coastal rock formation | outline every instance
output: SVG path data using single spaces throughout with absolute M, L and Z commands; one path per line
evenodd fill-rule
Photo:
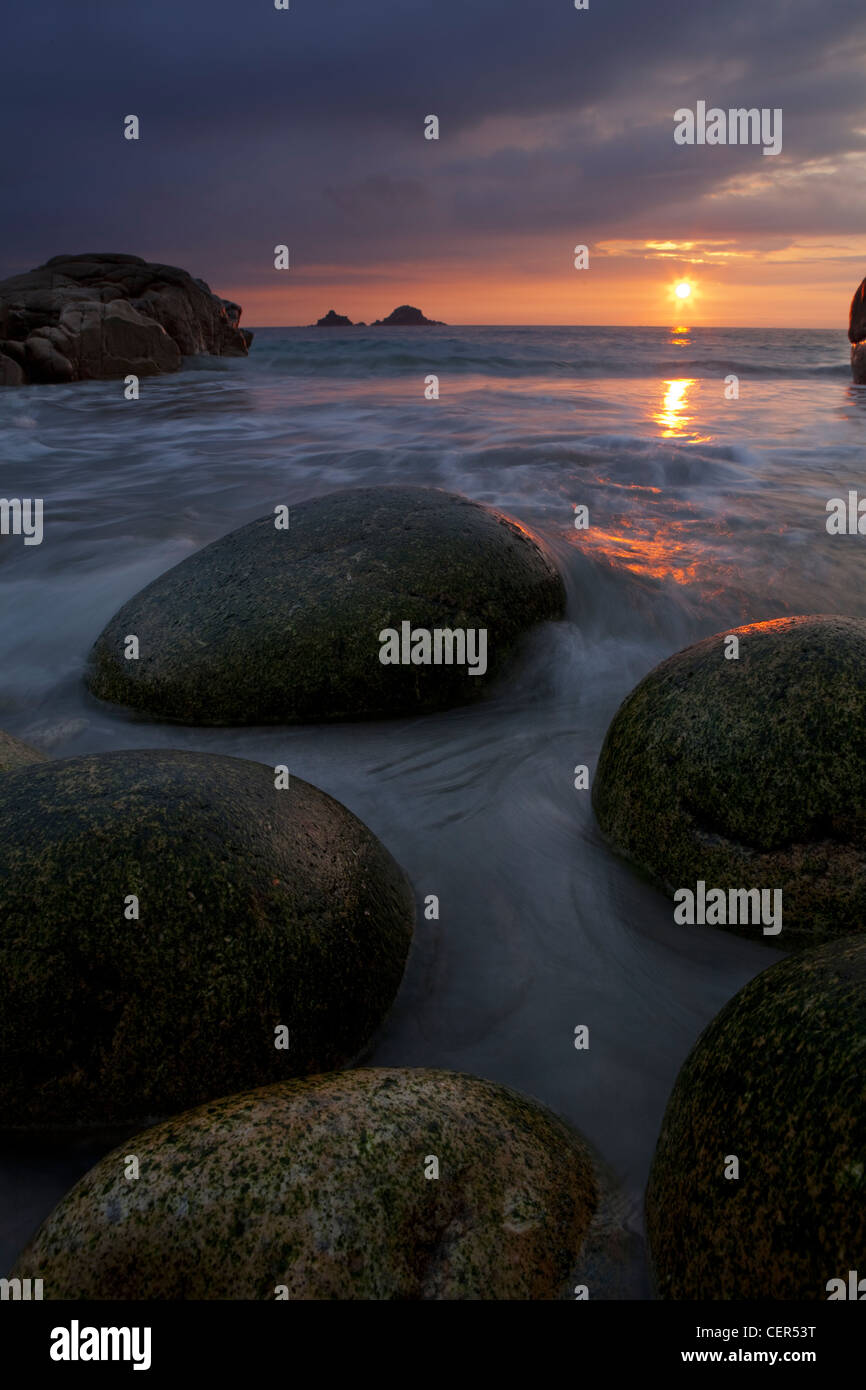
M 864 278 L 854 295 L 850 307 L 848 336 L 852 346 L 851 362 L 854 381 L 858 384 L 866 384 L 866 278 Z
M 562 616 L 565 600 L 563 581 L 542 547 L 526 528 L 462 496 L 420 487 L 384 487 L 345 491 L 309 500 L 291 508 L 288 527 L 279 530 L 272 514 L 233 532 L 184 560 L 131 599 L 109 623 L 92 649 L 87 683 L 95 696 L 167 719 L 199 724 L 258 724 L 392 716 L 454 706 L 480 697 L 505 665 L 519 638 L 532 624 Z M 416 629 L 446 631 L 437 665 L 429 636 L 430 663 L 415 664 L 406 650 L 391 664 L 383 664 L 383 631 L 395 632 L 400 640 Z M 139 659 L 125 660 L 126 635 L 139 636 Z M 484 630 L 484 668 L 468 659 Z
M 582 1139 L 541 1105 L 489 1081 L 446 1071 L 386 1068 L 355 1070 L 262 1088 L 202 1106 L 135 1137 L 92 1169 L 50 1215 L 16 1265 L 17 1277 L 40 1277 L 50 1299 L 540 1300 L 574 1297 L 574 1283 L 586 1284 L 590 1297 L 614 1296 L 607 1279 L 621 1257 L 604 1219 L 604 1180 Z M 124 1176 L 125 1155 L 135 1152 L 142 1177 L 133 1183 Z
M 179 370 L 183 357 L 201 354 L 240 356 L 247 354 L 253 334 L 239 328 L 240 306 L 215 296 L 204 282 L 175 267 L 147 262 L 131 255 L 102 253 L 55 257 L 39 268 L 0 282 L 0 385 L 124 377 L 128 373 L 143 376 Z
M 354 326 L 352 322 L 348 317 L 338 314 L 333 310 L 329 310 L 325 316 L 317 321 L 315 327 L 337 327 Z
M 47 761 L 46 755 L 39 750 L 33 748 L 1 730 L 0 731 L 0 773 L 16 770 L 31 764 Z
M 0 1125 L 21 1126 L 145 1121 L 238 1089 L 346 1064 L 366 1045 L 389 1009 L 401 979 L 413 929 L 414 901 L 406 877 L 374 835 L 340 803 L 296 777 L 279 790 L 273 768 L 223 755 L 152 750 L 74 757 L 0 775 L 0 974 L 4 988 L 0 1019 Z
M 737 994 L 703 1033 L 680 1072 L 666 1111 L 652 1167 L 646 1199 L 648 1233 L 659 1295 L 676 1300 L 826 1300 L 832 1278 L 848 1283 L 849 1269 L 863 1272 L 866 1243 L 866 1109 L 863 1104 L 863 1057 L 866 1050 L 866 939 L 849 938 L 785 960 L 760 974 Z M 739 1159 L 738 1175 L 731 1169 L 730 1158 Z
M 386 319 L 374 321 L 373 326 L 395 326 L 399 327 L 416 326 L 447 326 L 439 321 L 427 319 L 419 309 L 406 305 L 397 307 Z
M 708 638 L 671 657 L 649 674 L 626 699 L 607 731 L 593 785 L 593 802 L 599 824 L 614 849 L 633 861 L 670 893 L 704 882 L 707 889 L 782 889 L 783 921 L 781 934 L 764 936 L 760 924 L 726 927 L 785 949 L 863 930 L 866 914 L 866 620 L 811 615 L 754 624 Z M 733 635 L 739 639 L 739 659 L 725 659 L 726 644 Z

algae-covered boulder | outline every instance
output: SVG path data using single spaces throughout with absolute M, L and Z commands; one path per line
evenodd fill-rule
M 345 1064 L 368 1042 L 390 1006 L 402 977 L 415 912 L 405 875 L 370 831 L 338 802 L 293 776 L 287 789 L 276 790 L 274 768 L 229 757 L 157 750 L 76 757 L 0 776 L 0 1126 L 114 1122 L 161 1116 L 239 1088 Z
M 36 763 L 47 761 L 46 755 L 42 752 L 15 738 L 0 729 L 0 773 L 16 770 L 22 767 Z
M 621 1258 L 605 1222 L 606 1182 L 582 1139 L 544 1107 L 499 1085 L 448 1071 L 366 1068 L 289 1082 L 218 1100 L 136 1136 L 92 1169 L 50 1215 L 18 1262 L 17 1275 L 42 1277 L 45 1298 L 174 1299 L 550 1299 L 570 1296 L 580 1280 L 594 1297 L 597 1279 Z M 127 1179 L 128 1155 L 138 1158 L 139 1179 Z
M 866 938 L 849 938 L 791 957 L 761 973 L 734 997 L 704 1032 L 680 1072 L 665 1115 L 651 1173 L 646 1202 L 648 1232 L 659 1294 L 672 1299 L 828 1299 L 855 1269 L 866 1274 L 866 1114 L 863 1059 L 866 1054 Z
M 815 615 L 749 625 L 704 640 L 663 662 L 627 697 L 607 731 L 594 782 L 593 801 L 599 825 L 613 847 L 634 862 L 670 893 L 705 883 L 707 888 L 782 890 L 782 931 L 768 936 L 756 924 L 727 926 L 785 949 L 859 931 L 866 920 L 866 620 Z M 726 659 L 730 636 L 738 637 L 739 658 Z
M 180 563 L 128 602 L 102 632 L 91 654 L 89 685 L 95 696 L 171 720 L 201 724 L 243 724 L 375 717 L 413 713 L 463 703 L 482 695 L 508 659 L 520 635 L 535 622 L 560 616 L 565 605 L 562 579 L 537 541 L 522 527 L 481 505 L 435 489 L 395 487 L 359 489 L 313 499 L 234 531 Z M 138 659 L 126 659 L 128 636 L 139 638 Z

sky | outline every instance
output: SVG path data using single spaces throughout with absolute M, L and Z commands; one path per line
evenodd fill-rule
M 580 11 L 571 0 L 290 0 L 286 10 L 267 0 L 44 0 L 6 8 L 3 21 L 0 278 L 19 273 L 63 252 L 121 251 L 184 267 L 242 306 L 246 326 L 312 323 L 329 309 L 370 322 L 405 302 L 454 324 L 676 324 L 846 328 L 849 299 L 866 272 L 866 6 L 858 0 L 596 0 Z M 759 145 L 676 145 L 674 111 L 708 106 L 782 109 L 782 152 L 768 157 Z M 124 117 L 139 117 L 139 140 L 124 139 Z M 289 247 L 289 270 L 273 266 L 277 245 Z M 439 117 L 439 140 L 424 139 L 427 116 Z M 686 302 L 675 299 L 672 286 L 685 280 L 693 291 Z M 588 268 L 573 266 L 577 245 L 588 246 Z

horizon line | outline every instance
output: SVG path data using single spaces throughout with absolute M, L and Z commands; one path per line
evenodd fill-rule
M 834 326 L 770 324 L 755 325 L 707 324 L 684 325 L 676 324 L 544 323 L 467 323 L 459 322 L 423 325 L 395 325 L 358 322 L 346 325 L 330 325 L 325 328 L 326 332 L 346 330 L 350 327 L 385 328 L 391 331 L 414 331 L 418 329 L 436 327 L 459 328 L 480 328 L 484 327 L 513 329 L 528 328 L 536 329 L 569 328 L 653 329 L 684 332 L 728 330 L 735 331 L 840 332 L 847 336 L 847 328 Z M 266 329 L 311 329 L 320 327 L 318 323 L 270 324 L 259 324 L 249 323 L 249 331 L 262 331 Z

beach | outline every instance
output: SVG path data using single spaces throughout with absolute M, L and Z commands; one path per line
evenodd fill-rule
M 366 1060 L 382 1066 L 447 1067 L 503 1082 L 545 1103 L 584 1134 L 621 1181 L 626 1225 L 641 1233 L 643 1192 L 666 1101 L 680 1066 L 702 1030 L 741 986 L 784 954 L 776 945 L 675 923 L 671 901 L 607 849 L 574 770 L 595 766 L 605 732 L 623 698 L 661 659 L 706 636 L 738 625 L 807 612 L 866 617 L 857 537 L 827 533 L 826 504 L 859 483 L 866 396 L 851 385 L 845 332 L 742 329 L 444 328 L 423 329 L 259 329 L 248 359 L 198 359 L 177 375 L 142 380 L 140 400 L 128 401 L 118 380 L 13 389 L 0 394 L 0 447 L 6 496 L 44 499 L 44 536 L 38 546 L 11 535 L 0 540 L 0 727 L 57 758 L 135 747 L 209 751 L 281 765 L 337 798 L 369 826 L 410 876 L 419 902 L 439 896 L 439 920 L 419 918 L 408 968 L 393 1010 Z M 445 488 L 501 510 L 541 535 L 560 566 L 568 594 L 567 619 L 535 630 L 494 697 L 468 708 L 378 723 L 199 729 L 151 721 L 97 703 L 81 680 L 89 648 L 118 607 L 152 579 L 217 537 L 271 511 L 347 487 L 399 484 Z M 38 1223 L 73 1182 L 118 1137 L 30 1135 L 0 1142 L 0 1267 L 6 1269 Z M 580 1025 L 589 1028 L 589 1048 L 573 1046 Z M 588 507 L 589 527 L 575 527 L 576 507 Z M 429 375 L 438 377 L 438 400 L 424 395 Z

